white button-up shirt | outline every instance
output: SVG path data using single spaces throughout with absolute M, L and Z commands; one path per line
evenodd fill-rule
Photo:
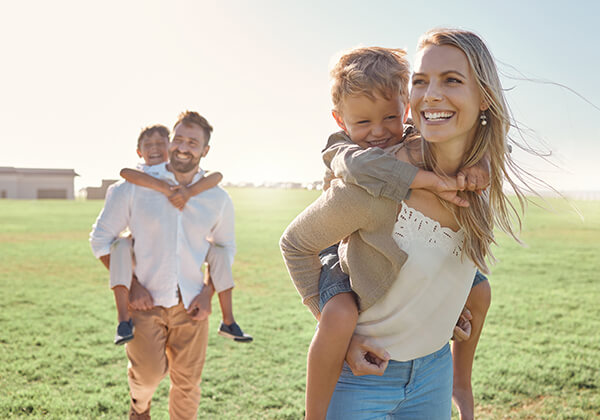
M 152 294 L 155 306 L 171 307 L 177 305 L 180 300 L 176 291 L 180 290 L 182 300 L 186 308 L 203 287 L 203 275 L 202 268 L 209 248 L 213 243 L 227 251 L 219 254 L 231 265 L 235 251 L 233 204 L 228 194 L 221 187 L 215 187 L 190 198 L 182 211 L 175 208 L 162 193 L 126 182 L 120 182 L 109 187 L 104 207 L 94 225 L 90 237 L 92 251 L 97 258 L 110 253 L 110 245 L 127 226 L 134 236 L 135 272 L 139 282 Z M 165 164 L 144 168 L 151 175 L 177 184 L 174 174 L 167 170 Z M 204 174 L 201 170 L 194 178 L 194 183 Z

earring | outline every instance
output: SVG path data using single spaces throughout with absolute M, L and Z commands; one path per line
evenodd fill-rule
M 480 118 L 480 124 L 483 126 L 487 125 L 487 118 L 486 114 L 482 111 L 479 118 Z

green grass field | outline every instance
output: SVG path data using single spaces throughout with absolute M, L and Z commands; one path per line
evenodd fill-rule
M 127 418 L 128 398 L 125 349 L 112 345 L 116 318 L 112 296 L 107 284 L 108 273 L 92 255 L 86 238 L 103 202 L 27 201 L 1 200 L 0 213 L 0 418 L 97 419 Z M 498 262 L 491 277 L 493 300 L 475 360 L 473 379 L 478 419 L 600 419 L 600 202 L 576 202 L 586 221 L 582 221 L 561 201 L 550 201 L 557 208 L 554 213 L 530 206 L 522 237 L 529 247 L 523 248 L 499 234 Z M 237 286 L 233 295 L 237 320 L 256 340 L 251 344 L 236 344 L 216 335 L 220 312 L 214 300 L 207 362 L 204 369 L 199 419 L 302 419 L 306 351 L 316 323 L 302 304 L 288 277 L 278 250 L 278 238 L 291 219 L 316 197 L 317 192 L 290 190 L 230 189 L 236 210 L 238 252 L 234 269 Z M 153 419 L 167 419 L 168 380 L 164 380 L 155 395 L 152 407 Z

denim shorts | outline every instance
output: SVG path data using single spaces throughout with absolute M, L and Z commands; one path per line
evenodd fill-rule
M 406 420 L 429 419 L 442 420 L 451 418 L 451 403 L 453 379 L 452 359 L 449 345 L 445 344 L 440 350 L 420 358 L 404 362 L 391 360 L 383 376 L 368 375 L 355 377 L 345 363 L 330 403 L 327 414 L 327 420 L 342 420 L 351 419 L 356 420 L 387 419 Z
M 321 251 L 319 256 L 322 266 L 319 282 L 319 300 L 320 310 L 322 311 L 325 304 L 334 296 L 340 293 L 352 292 L 349 276 L 341 270 L 338 253 L 338 243 Z

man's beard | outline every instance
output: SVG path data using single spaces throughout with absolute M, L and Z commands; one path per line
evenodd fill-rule
M 187 173 L 193 170 L 198 168 L 200 157 L 194 159 L 190 153 L 184 153 L 192 158 L 190 161 L 184 162 L 179 161 L 176 156 L 177 151 L 173 151 L 169 156 L 170 160 L 170 164 L 173 169 L 178 172 L 183 173 Z

